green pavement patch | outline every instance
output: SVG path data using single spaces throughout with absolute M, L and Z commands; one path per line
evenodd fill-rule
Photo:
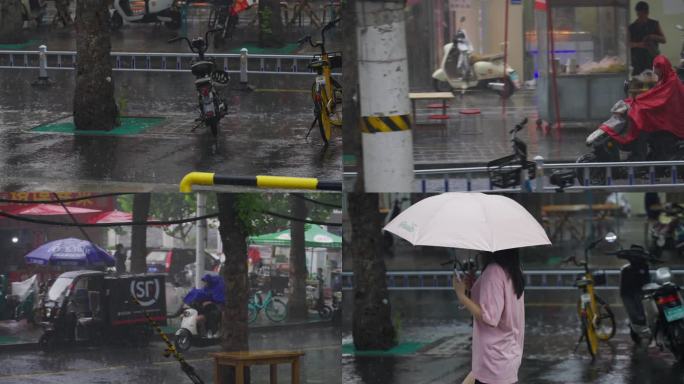
M 299 45 L 295 43 L 290 43 L 286 44 L 282 47 L 278 48 L 270 47 L 259 47 L 257 43 L 245 43 L 239 47 L 231 48 L 227 51 L 230 53 L 240 53 L 241 48 L 245 48 L 248 50 L 248 54 L 291 54 L 297 51 L 299 47 Z
M 388 350 L 369 350 L 359 351 L 355 349 L 354 345 L 350 343 L 342 345 L 342 354 L 349 354 L 357 356 L 375 356 L 379 357 L 384 356 L 392 356 L 411 355 L 416 353 L 427 345 L 427 343 L 415 342 L 404 342 Z
M 15 344 L 21 341 L 20 340 L 20 339 L 16 337 L 10 336 L 0 336 L 0 345 L 11 344 Z
M 33 39 L 23 43 L 5 44 L 0 44 L 0 50 L 24 50 L 27 48 L 34 46 L 38 43 L 38 40 L 33 40 Z
M 343 162 L 344 166 L 354 166 L 357 164 L 356 157 L 355 155 L 349 154 L 344 154 L 343 157 Z
M 88 130 L 76 131 L 75 126 L 72 120 L 62 120 L 41 125 L 32 129 L 32 131 L 37 132 L 66 133 L 82 135 L 122 136 L 125 135 L 135 135 L 162 123 L 165 119 L 161 117 L 122 117 L 120 125 L 109 131 Z

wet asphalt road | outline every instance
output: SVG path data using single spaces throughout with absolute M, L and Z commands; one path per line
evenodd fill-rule
M 189 74 L 156 73 L 152 74 L 114 73 L 114 80 L 117 85 L 117 99 L 125 99 L 127 107 L 125 115 L 159 116 L 167 118 L 165 123 L 133 136 L 93 136 L 30 132 L 35 126 L 69 116 L 73 90 L 73 71 L 60 71 L 52 74 L 55 85 L 47 89 L 38 90 L 28 85 L 34 74 L 27 70 L 0 70 L 0 76 L 6 79 L 0 86 L 0 176 L 0 186 L 3 190 L 40 189 L 69 190 L 109 190 L 115 188 L 130 190 L 160 190 L 175 191 L 183 174 L 192 171 L 209 171 L 233 175 L 248 175 L 263 174 L 340 179 L 342 145 L 340 132 L 334 132 L 333 141 L 325 152 L 317 130 L 305 140 L 313 115 L 307 89 L 310 79 L 299 76 L 256 76 L 252 83 L 258 89 L 250 94 L 230 89 L 224 92 L 229 104 L 229 114 L 221 121 L 219 139 L 216 144 L 205 126 L 190 132 L 195 123 L 193 77 Z
M 30 87 L 37 75 L 37 70 L 17 69 L 0 69 L 0 189 L 5 190 L 89 190 L 176 191 L 178 182 L 189 171 L 208 171 L 233 175 L 268 174 L 340 180 L 342 148 L 340 131 L 334 132 L 330 147 L 324 151 L 317 127 L 308 139 L 304 139 L 313 119 L 309 88 L 314 76 L 268 75 L 250 75 L 249 82 L 256 90 L 250 93 L 238 91 L 238 75 L 233 75 L 229 87 L 222 92 L 229 104 L 229 113 L 221 122 L 219 139 L 216 144 L 204 126 L 191 133 L 197 115 L 194 77 L 189 73 L 145 73 L 115 72 L 116 101 L 125 104 L 124 115 L 166 117 L 164 123 L 136 135 L 99 137 L 30 132 L 38 125 L 69 117 L 72 109 L 74 71 L 51 70 L 48 74 L 55 84 L 48 88 Z M 195 36 L 206 31 L 207 9 L 193 9 L 189 16 L 187 31 L 171 31 L 162 26 L 129 24 L 112 34 L 112 50 L 140 52 L 188 52 L 184 41 L 168 45 L 167 40 L 179 33 Z M 25 49 L 37 49 L 38 44 L 46 44 L 49 50 L 75 50 L 75 34 L 72 29 L 43 27 L 23 30 L 23 39 L 31 42 Z M 256 11 L 249 11 L 241 16 L 241 23 L 232 42 L 218 52 L 223 52 L 256 43 L 257 35 L 249 24 Z M 304 34 L 316 34 L 316 29 L 306 25 L 286 28 L 284 35 L 285 42 L 292 42 Z M 313 49 L 292 47 L 290 51 L 273 53 L 311 54 Z M 337 41 L 334 34 L 329 36 L 329 49 L 335 49 Z
M 614 338 L 601 345 L 598 358 L 593 363 L 583 343 L 574 351 L 579 334 L 579 326 L 572 304 L 540 307 L 530 306 L 528 300 L 524 354 L 519 374 L 519 383 L 552 384 L 598 383 L 609 384 L 684 384 L 684 367 L 678 364 L 667 350 L 661 352 L 654 345 L 648 348 L 634 347 L 627 333 L 624 312 L 617 307 L 618 333 Z M 461 311 L 451 320 L 403 320 L 400 332 L 401 342 L 422 342 L 427 344 L 416 353 L 402 356 L 364 357 L 343 356 L 342 365 L 344 383 L 369 384 L 393 383 L 397 384 L 460 383 L 470 370 L 470 360 L 469 337 L 472 331 L 467 317 Z M 349 333 L 345 332 L 344 343 L 352 343 Z
M 191 382 L 184 376 L 175 360 L 164 358 L 162 354 L 164 347 L 159 343 L 152 343 L 149 347 L 139 349 L 120 347 L 95 348 L 75 347 L 48 355 L 42 352 L 0 352 L 0 383 L 15 384 L 63 383 L 67 384 L 86 383 L 112 383 L 182 384 Z M 277 349 L 302 350 L 306 353 L 302 360 L 302 383 L 340 383 L 340 330 L 330 326 L 318 326 L 311 328 L 278 329 L 278 331 L 252 332 L 250 336 L 250 349 L 255 350 Z M 218 346 L 200 348 L 193 348 L 184 356 L 207 384 L 213 383 L 213 363 L 206 353 L 219 351 Z M 267 382 L 268 378 L 268 368 L 261 366 L 252 370 L 253 383 Z M 279 370 L 279 382 L 289 383 L 290 368 L 282 364 Z

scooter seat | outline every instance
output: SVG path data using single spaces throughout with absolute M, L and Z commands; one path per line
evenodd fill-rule
M 481 54 L 472 53 L 470 57 L 470 63 L 471 65 L 477 62 L 482 61 L 487 61 L 489 62 L 494 61 L 501 60 L 505 57 L 503 53 L 491 54 L 485 54 L 479 55 Z
M 591 280 L 587 279 L 578 279 L 577 281 L 576 279 L 575 285 L 578 287 L 584 287 L 590 284 L 591 282 Z
M 654 283 L 648 283 L 642 287 L 642 292 L 645 293 L 645 294 L 654 292 L 661 288 L 662 287 L 658 284 Z
M 211 78 L 207 77 L 202 77 L 204 78 L 197 79 L 195 82 L 196 87 L 199 87 L 206 84 L 211 84 Z

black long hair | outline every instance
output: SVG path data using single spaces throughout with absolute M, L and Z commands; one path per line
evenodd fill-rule
M 495 263 L 502 267 L 512 282 L 515 293 L 518 298 L 520 298 L 524 292 L 525 284 L 524 276 L 520 262 L 519 253 L 519 249 L 515 248 L 492 252 L 483 252 L 483 263 L 482 272 L 486 269 L 489 264 Z

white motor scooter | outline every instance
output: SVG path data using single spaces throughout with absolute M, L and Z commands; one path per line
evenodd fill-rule
M 221 336 L 221 328 L 219 323 L 218 327 L 218 331 L 214 333 L 207 329 L 201 333 L 198 328 L 197 319 L 199 314 L 197 309 L 187 306 L 186 305 L 184 310 L 181 314 L 181 323 L 180 328 L 176 331 L 175 336 L 174 344 L 177 350 L 181 352 L 187 351 L 192 345 L 207 344 L 213 341 L 219 340 Z
M 468 88 L 483 88 L 495 91 L 503 98 L 507 98 L 520 88 L 519 76 L 513 68 L 507 66 L 504 74 L 503 54 L 479 55 L 473 53 L 474 49 L 463 26 L 466 17 L 461 17 L 460 24 L 455 37 L 455 41 L 447 44 L 443 48 L 443 56 L 439 67 L 432 75 L 436 91 L 460 91 L 463 95 Z
M 110 9 L 110 28 L 114 31 L 122 27 L 124 21 L 131 23 L 159 23 L 163 22 L 166 27 L 172 30 L 176 30 L 180 28 L 181 24 L 181 14 L 176 0 L 142 0 L 134 1 L 135 5 L 129 0 L 113 0 L 113 9 Z

